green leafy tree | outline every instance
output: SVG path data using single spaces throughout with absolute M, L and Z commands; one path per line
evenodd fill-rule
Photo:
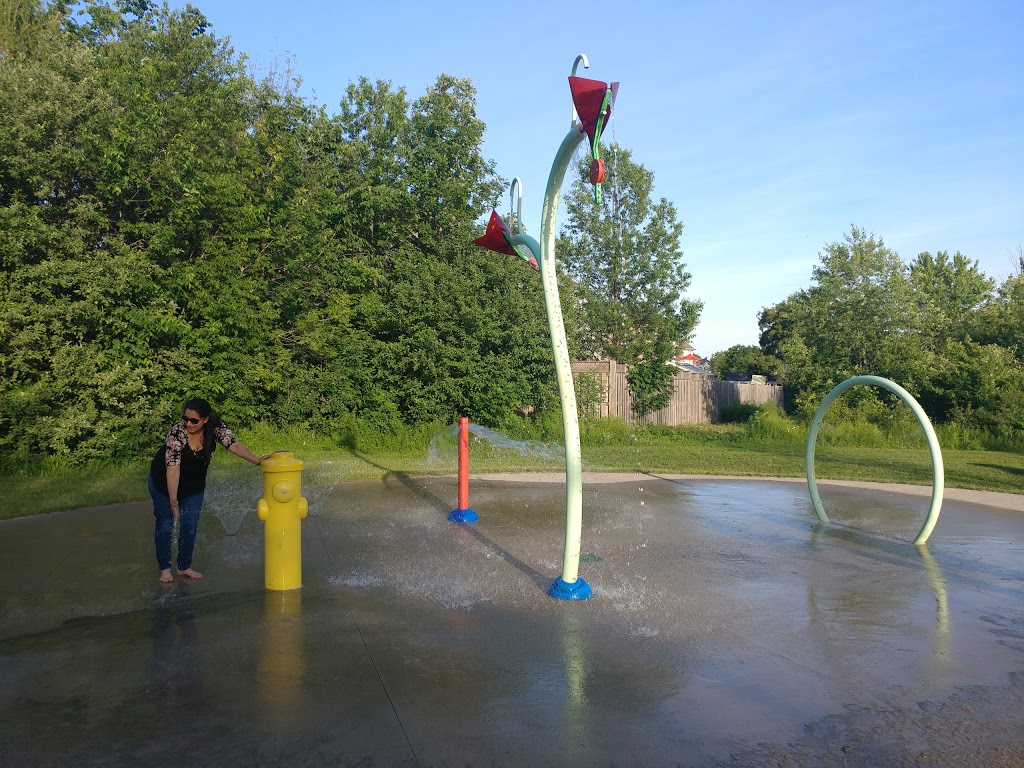
M 364 77 L 348 86 L 340 105 L 340 112 L 334 119 L 340 140 L 334 150 L 339 177 L 338 186 L 343 218 L 338 224 L 351 252 L 386 268 L 393 254 L 409 246 L 414 228 L 415 211 L 407 191 L 407 159 L 409 155 L 409 103 L 404 89 L 393 89 L 390 83 L 383 81 L 371 82 Z
M 826 245 L 812 274 L 813 286 L 762 312 L 759 320 L 763 350 L 782 359 L 781 372 L 799 407 L 813 410 L 830 388 L 853 375 L 870 374 L 892 379 L 913 392 L 919 390 L 923 363 L 921 340 L 923 314 L 899 256 L 880 239 L 854 226 L 843 241 Z
M 338 232 L 375 271 L 372 290 L 360 297 L 354 313 L 354 329 L 363 339 L 368 374 L 360 386 L 359 408 L 386 428 L 399 422 L 444 421 L 468 412 L 481 422 L 500 423 L 518 411 L 531 410 L 544 400 L 552 369 L 543 326 L 543 299 L 536 276 L 517 262 L 472 247 L 481 217 L 501 191 L 500 181 L 481 152 L 484 125 L 475 115 L 475 94 L 469 81 L 441 75 L 425 96 L 409 104 L 404 91 L 363 79 L 350 85 L 337 122 L 347 144 L 340 148 L 341 194 L 346 209 Z
M 39 58 L 50 48 L 52 38 L 60 33 L 58 27 L 60 16 L 55 9 L 48 10 L 42 0 L 0 0 L 0 56 L 10 59 L 22 57 Z
M 1011 439 L 1024 431 L 1024 363 L 1008 348 L 994 344 L 980 344 L 968 339 L 964 341 L 951 341 L 944 350 L 940 366 L 931 383 L 928 402 L 922 404 L 943 421 L 951 420 L 984 430 L 990 434 Z
M 981 309 L 977 316 L 973 331 L 974 338 L 986 343 L 993 343 L 1014 351 L 1018 358 L 1024 362 L 1024 252 L 1019 248 L 1017 269 L 1007 277 L 999 287 L 994 299 Z
M 476 92 L 471 80 L 440 74 L 424 96 L 413 103 L 408 124 L 407 144 L 410 149 L 408 160 L 408 193 L 415 207 L 417 226 L 416 238 L 425 252 L 442 252 L 454 239 L 461 244 L 480 216 L 484 214 L 501 192 L 503 185 L 496 173 L 494 163 L 483 156 L 481 149 L 486 125 L 476 116 Z
M 113 8 L 93 5 L 89 38 L 107 89 L 117 103 L 99 191 L 123 241 L 151 263 L 161 294 L 179 322 L 174 333 L 151 341 L 152 358 L 159 362 L 156 410 L 164 413 L 191 392 L 202 392 L 234 417 L 249 420 L 263 414 L 264 388 L 257 373 L 271 368 L 266 341 L 278 318 L 265 286 L 281 253 L 253 248 L 250 234 L 267 208 L 253 193 L 263 168 L 255 169 L 254 133 L 261 105 L 242 63 L 225 41 L 214 36 L 205 17 L 190 4 L 180 11 L 144 2 L 122 2 Z
M 254 89 L 230 49 L 207 33 L 206 20 L 191 6 L 179 12 L 141 2 L 108 5 L 90 1 L 77 21 L 66 15 L 41 57 L 3 57 L 0 67 L 4 113 L 11 118 L 0 127 L 0 251 L 3 255 L 4 300 L 0 303 L 6 412 L 19 419 L 9 434 L 19 450 L 84 458 L 128 455 L 148 444 L 187 394 L 203 391 L 231 412 L 255 412 L 254 372 L 260 369 L 273 316 L 256 251 L 239 234 L 250 230 L 255 219 L 249 168 Z
M 758 345 L 735 345 L 711 356 L 710 363 L 714 374 L 721 379 L 729 372 L 763 375 L 773 377 L 777 375 L 780 365 L 778 358 L 765 354 Z
M 362 79 L 351 85 L 335 117 L 299 98 L 290 72 L 257 80 L 192 5 L 176 10 L 144 0 L 37 4 L 26 0 L 0 19 L 0 208 L 0 449 L 6 459 L 58 454 L 76 461 L 147 453 L 187 395 L 208 395 L 231 419 L 303 424 L 336 435 L 350 435 L 353 422 L 386 435 L 413 423 L 450 420 L 459 413 L 496 426 L 550 403 L 554 386 L 539 280 L 521 264 L 473 247 L 480 220 L 503 186 L 481 149 L 483 131 L 470 82 L 442 74 L 422 98 L 410 103 L 403 90 Z
M 336 228 L 345 211 L 338 193 L 337 128 L 321 109 L 313 108 L 293 93 L 297 83 L 272 76 L 255 86 L 251 124 L 237 170 L 247 191 L 215 252 L 234 274 L 233 280 L 252 297 L 243 312 L 258 311 L 259 317 L 251 323 L 252 346 L 245 359 L 246 395 L 252 418 L 265 418 L 282 423 L 303 424 L 330 433 L 334 421 L 349 414 L 354 408 L 359 370 L 358 339 L 353 332 L 354 294 L 372 281 L 372 270 L 348 251 Z M 236 294 L 218 297 L 228 311 Z
M 994 283 L 962 254 L 921 253 L 908 268 L 880 240 L 854 227 L 843 243 L 833 243 L 824 250 L 811 287 L 760 313 L 761 349 L 781 359 L 781 373 L 796 404 L 808 412 L 816 408 L 827 390 L 844 379 L 857 374 L 875 374 L 897 381 L 915 395 L 933 420 L 957 422 L 995 435 L 1011 437 L 1021 429 L 1022 391 L 1021 329 L 1024 325 L 1024 281 L 1014 274 L 994 292 Z M 855 391 L 850 400 L 865 407 L 864 413 L 878 413 L 878 394 L 868 389 Z
M 46 47 L 31 54 L 0 56 L 0 225 L 0 447 L 9 457 L 45 454 L 103 457 L 129 454 L 148 428 L 147 380 L 154 370 L 152 350 L 146 347 L 146 338 L 176 323 L 161 306 L 151 266 L 126 244 L 108 217 L 101 191 L 105 149 L 111 136 L 116 102 L 106 88 L 92 52 L 60 29 L 52 15 L 35 15 L 47 36 Z
M 666 363 L 673 357 L 680 342 L 688 341 L 698 320 L 702 302 L 684 297 L 692 276 L 685 270 L 680 243 L 683 226 L 672 203 L 664 198 L 653 200 L 654 173 L 632 159 L 631 152 L 614 144 L 605 152 L 607 181 L 600 206 L 595 204 L 589 180 L 589 162 L 581 162 L 566 200 L 567 217 L 557 245 L 559 263 L 572 282 L 572 293 L 565 298 L 573 307 L 566 320 L 578 318 L 581 326 L 571 329 L 584 355 L 611 358 L 630 367 L 628 378 L 633 395 L 633 407 L 638 416 L 658 410 L 668 402 L 675 370 Z
M 949 338 L 964 338 L 980 309 L 993 299 L 995 283 L 980 271 L 976 260 L 972 262 L 957 251 L 951 258 L 947 251 L 939 251 L 934 256 L 928 252 L 921 252 L 910 266 L 909 277 L 911 286 L 918 298 L 919 308 L 923 310 L 922 327 L 931 340 L 941 345 L 942 341 Z
M 978 347 L 970 340 L 978 324 L 979 312 L 994 299 L 994 282 L 979 270 L 977 261 L 972 262 L 957 251 L 951 259 L 947 251 L 940 251 L 933 255 L 927 252 L 920 253 L 910 266 L 909 279 L 922 315 L 919 348 L 922 362 L 917 397 L 928 413 L 936 420 L 945 420 L 973 412 L 977 402 L 975 395 L 959 390 L 968 386 L 968 377 L 955 375 L 955 367 L 965 350 Z

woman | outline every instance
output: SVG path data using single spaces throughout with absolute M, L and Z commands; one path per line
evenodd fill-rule
M 172 427 L 163 445 L 154 456 L 149 477 L 149 490 L 153 500 L 155 520 L 155 545 L 161 583 L 171 583 L 171 543 L 174 524 L 180 520 L 177 560 L 177 575 L 193 579 L 201 579 L 203 575 L 191 568 L 192 555 L 204 496 L 206 477 L 212 455 L 218 442 L 237 456 L 258 465 L 267 457 L 257 457 L 237 439 L 205 399 L 195 398 L 185 403 L 182 421 Z

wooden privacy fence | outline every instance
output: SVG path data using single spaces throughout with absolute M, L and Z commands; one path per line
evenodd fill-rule
M 673 397 L 666 407 L 641 419 L 636 419 L 631 407 L 632 400 L 626 377 L 627 367 L 612 361 L 578 361 L 571 364 L 581 407 L 586 407 L 591 399 L 586 396 L 598 389 L 594 414 L 603 417 L 618 417 L 629 423 L 673 426 L 683 424 L 718 422 L 724 409 L 739 403 L 763 404 L 768 403 L 783 407 L 783 389 L 782 385 L 721 381 L 711 376 L 680 371 L 675 377 Z M 592 387 L 586 379 L 596 383 L 599 387 Z

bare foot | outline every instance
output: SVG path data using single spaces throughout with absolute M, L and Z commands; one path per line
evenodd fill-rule
M 168 584 L 173 582 L 173 580 L 170 569 L 166 569 L 161 571 L 159 579 L 160 583 Z
M 178 575 L 191 579 L 198 580 L 203 578 L 202 574 L 190 568 L 184 570 L 177 570 Z

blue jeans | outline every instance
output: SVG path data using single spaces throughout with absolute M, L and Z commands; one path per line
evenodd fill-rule
M 190 568 L 203 501 L 204 493 L 200 492 L 179 500 L 179 530 L 177 560 L 177 569 L 182 571 Z M 169 497 L 157 490 L 151 475 L 148 484 L 153 503 L 155 520 L 155 547 L 159 570 L 166 570 L 171 568 L 171 545 L 174 520 Z

